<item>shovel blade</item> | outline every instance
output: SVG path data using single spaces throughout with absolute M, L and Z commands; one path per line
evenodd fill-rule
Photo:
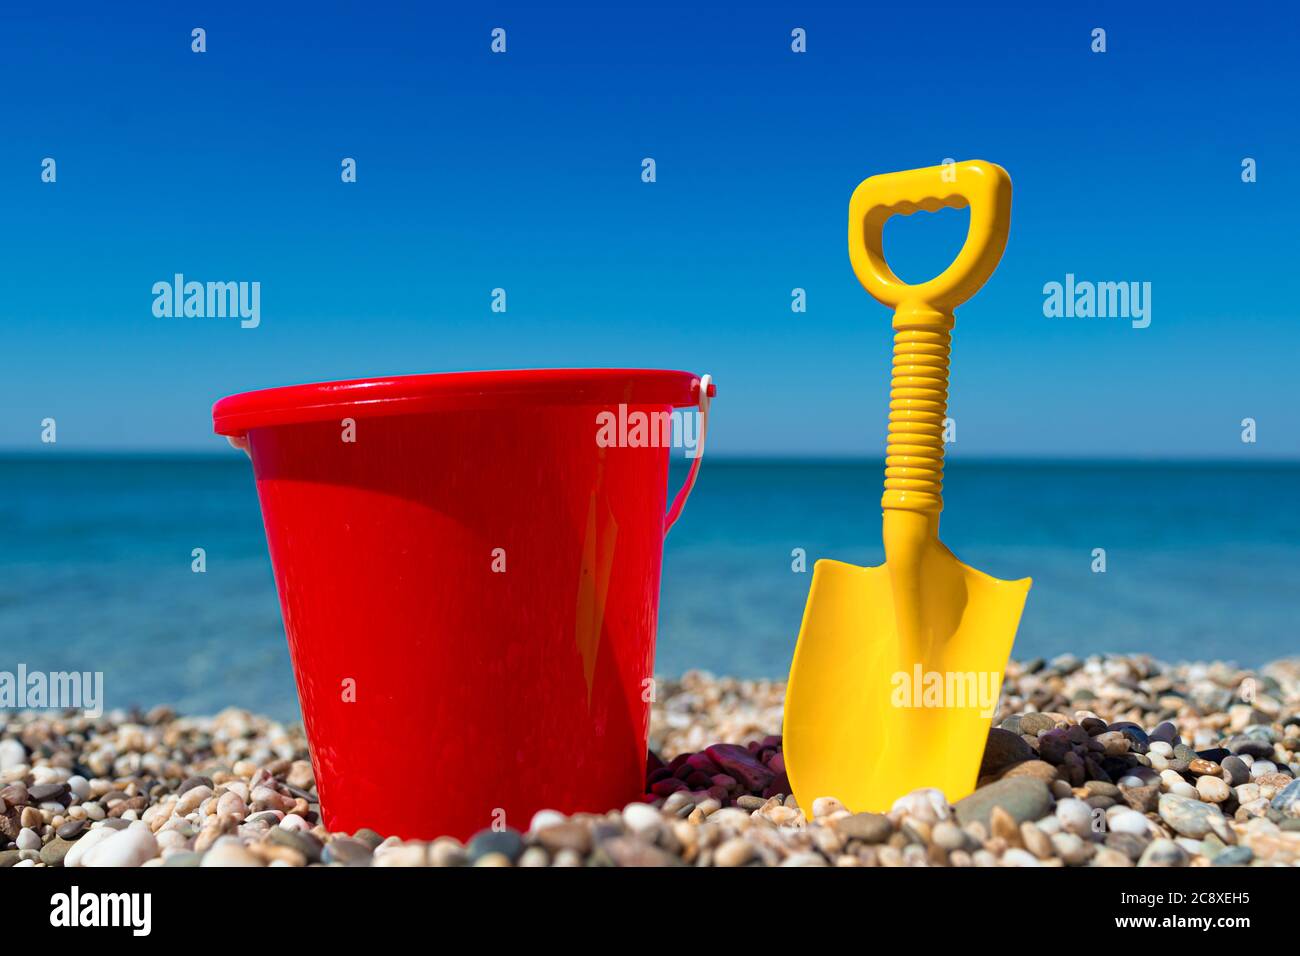
M 925 592 L 926 634 L 923 642 L 901 640 L 897 627 L 891 578 L 886 565 L 865 568 L 830 560 L 817 561 L 788 683 L 783 728 L 784 763 L 797 801 L 810 814 L 812 801 L 821 796 L 835 796 L 852 811 L 887 811 L 897 798 L 919 787 L 938 787 L 952 803 L 973 791 L 1007 662 L 1031 581 L 1001 581 L 965 565 L 943 549 L 948 573 L 937 577 L 946 583 Z

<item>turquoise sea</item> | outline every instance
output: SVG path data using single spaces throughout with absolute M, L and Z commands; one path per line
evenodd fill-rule
M 233 454 L 213 457 L 0 457 L 0 669 L 103 670 L 108 707 L 168 703 L 188 712 L 211 712 L 231 704 L 293 718 L 297 703 L 252 477 L 246 459 Z M 948 467 L 942 538 L 965 562 L 997 576 L 1035 578 L 1014 652 L 1023 658 L 1063 653 L 1146 652 L 1167 660 L 1224 658 L 1249 666 L 1299 653 L 1300 553 L 1300 464 L 961 462 Z M 691 503 L 666 544 L 656 670 L 669 675 L 694 667 L 744 676 L 784 677 L 796 637 L 811 574 L 792 570 L 795 548 L 817 557 L 880 563 L 880 462 L 705 460 Z M 191 550 L 206 548 L 207 573 L 191 573 Z M 1105 549 L 1106 573 L 1092 571 L 1097 548 Z

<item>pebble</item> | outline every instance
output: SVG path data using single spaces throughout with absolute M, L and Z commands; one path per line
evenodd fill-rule
M 718 744 L 706 748 L 704 752 L 727 774 L 743 784 L 751 791 L 762 791 L 773 782 L 776 776 L 744 747 L 732 744 Z
M 1178 733 L 1176 725 L 1169 721 L 1163 721 L 1152 730 L 1149 736 L 1150 740 L 1154 743 L 1162 743 L 1170 747 L 1178 738 Z
M 1080 865 L 1086 862 L 1093 854 L 1093 847 L 1077 835 L 1070 833 L 1059 833 L 1052 835 L 1051 840 L 1054 851 L 1067 865 Z
M 35 785 L 28 788 L 29 799 L 32 803 L 39 804 L 55 801 L 63 802 L 68 796 L 71 790 L 66 783 L 48 783 Z
M 1110 868 L 1119 867 L 1130 867 L 1134 865 L 1132 861 L 1126 854 L 1109 847 L 1098 848 L 1091 858 L 1089 866 Z
M 1139 786 L 1126 788 L 1121 785 L 1121 790 L 1125 803 L 1134 810 L 1143 813 L 1153 812 L 1157 809 L 1160 792 L 1157 786 Z
M 1235 846 L 1227 848 L 1215 855 L 1212 862 L 1214 866 L 1242 866 L 1249 865 L 1254 857 L 1253 851 L 1248 846 Z
M 819 818 L 828 816 L 835 813 L 841 813 L 846 811 L 844 804 L 834 797 L 819 797 L 814 800 L 813 805 L 813 812 L 814 818 Z
M 10 738 L 0 739 L 0 773 L 8 772 L 26 764 L 27 757 L 26 750 L 20 741 Z
M 476 864 L 479 858 L 490 853 L 497 853 L 505 857 L 508 863 L 512 863 L 520 857 L 524 848 L 523 838 L 517 831 L 508 828 L 500 831 L 489 829 L 480 830 L 467 844 L 468 859 L 471 865 Z
M 847 839 L 856 839 L 871 844 L 882 843 L 892 835 L 894 827 L 889 818 L 883 814 L 867 813 L 859 813 L 837 820 L 832 825 L 839 835 Z
M 70 868 L 82 866 L 81 861 L 90 850 L 94 848 L 97 844 L 106 840 L 115 834 L 115 831 L 106 827 L 100 827 L 92 830 L 73 844 L 72 849 L 67 852 L 64 859 L 64 866 Z
M 321 862 L 323 847 L 320 840 L 310 832 L 282 827 L 273 827 L 268 832 L 266 841 L 273 844 L 290 848 L 302 855 L 307 862 Z
M 978 821 L 987 827 L 993 806 L 1001 806 L 1017 823 L 1042 818 L 1052 810 L 1052 796 L 1048 788 L 1042 781 L 1029 777 L 1016 777 L 995 782 L 977 790 L 957 803 L 955 809 L 958 821 L 963 825 Z
M 1035 752 L 1020 734 L 1000 728 L 994 728 L 990 730 L 979 773 L 980 777 L 996 775 L 1013 765 L 1034 758 Z
M 1267 759 L 1273 756 L 1274 748 L 1272 743 L 1247 736 L 1239 735 L 1229 739 L 1224 745 L 1231 753 L 1240 757 L 1247 756 L 1258 759 Z
M 1053 853 L 1053 847 L 1050 835 L 1034 823 L 1026 821 L 1019 826 L 1021 841 L 1027 849 L 1037 857 L 1044 860 L 1049 859 Z
M 614 865 L 622 867 L 660 867 L 681 865 L 681 861 L 671 854 L 638 838 L 628 836 L 610 838 L 600 843 L 600 849 Z M 582 865 L 579 857 L 574 865 Z
M 1019 724 L 1019 730 L 1021 734 L 1036 737 L 1055 728 L 1056 723 L 1052 718 L 1040 713 L 1028 713 L 1021 716 Z
M 81 865 L 87 867 L 136 867 L 158 855 L 159 849 L 155 838 L 148 826 L 142 823 L 135 823 L 113 833 L 110 837 L 95 844 L 81 860 Z M 77 843 L 78 848 L 83 844 L 84 840 Z
M 735 837 L 721 844 L 714 854 L 714 861 L 717 866 L 728 867 L 742 867 L 755 858 L 756 852 L 754 847 L 747 841 L 740 837 Z
M 1270 809 L 1289 817 L 1294 818 L 1300 817 L 1300 778 L 1284 786 L 1272 799 L 1270 803 Z
M 1139 867 L 1180 867 L 1188 865 L 1190 858 L 1189 854 L 1177 843 L 1168 839 L 1156 839 L 1151 842 L 1142 854 L 1138 863 Z
M 656 831 L 663 826 L 663 819 L 658 809 L 647 803 L 632 803 L 625 807 L 622 814 L 625 823 L 634 833 L 643 834 Z
M 1221 767 L 1225 779 L 1229 786 L 1234 787 L 1246 783 L 1250 780 L 1250 767 L 1239 757 L 1234 755 L 1225 758 L 1222 762 Z
M 64 861 L 68 853 L 75 844 L 71 841 L 56 837 L 44 845 L 40 851 L 40 859 L 47 867 L 60 867 L 64 865 Z
M 74 774 L 69 777 L 67 782 L 71 792 L 78 801 L 84 801 L 90 797 L 91 791 L 89 781 L 83 776 Z
M 217 841 L 202 857 L 199 867 L 260 867 L 264 862 L 235 840 L 223 839 Z
M 1201 776 L 1197 781 L 1195 788 L 1202 800 L 1216 804 L 1225 802 L 1231 795 L 1231 789 L 1225 781 L 1219 778 L 1210 776 Z
M 1106 823 L 1108 829 L 1113 832 L 1119 832 L 1141 837 L 1148 836 L 1152 830 L 1145 815 L 1130 809 L 1125 809 L 1108 817 Z
M 541 809 L 534 814 L 528 828 L 528 832 L 536 833 L 550 826 L 564 824 L 568 818 L 562 813 L 549 809 Z
M 942 791 L 935 788 L 922 788 L 910 792 L 898 798 L 892 806 L 891 813 L 908 817 L 930 823 L 949 818 L 951 812 L 947 800 Z
M 15 842 L 19 850 L 34 850 L 38 851 L 41 847 L 42 843 L 40 836 L 33 830 L 29 828 L 23 828 L 19 833 Z
M 583 823 L 565 820 L 542 828 L 536 835 L 537 840 L 549 853 L 556 854 L 564 850 L 570 850 L 584 856 L 591 850 L 592 842 L 591 830 Z
M 1211 832 L 1219 833 L 1226 824 L 1217 806 L 1201 802 L 1172 794 L 1164 794 L 1159 801 L 1159 816 L 1180 835 L 1199 839 Z
M 326 864 L 340 864 L 347 867 L 368 866 L 372 863 L 373 852 L 371 847 L 360 841 L 350 837 L 334 837 L 325 846 L 321 856 L 322 862 Z
M 1089 837 L 1093 832 L 1093 808 L 1082 800 L 1071 798 L 1057 802 L 1055 812 L 1063 830 L 1084 837 Z
M 1022 776 L 1035 778 L 1050 783 L 1058 778 L 1057 768 L 1051 764 L 1040 760 L 1030 760 L 1013 766 L 1003 774 L 1003 779 L 1011 779 Z
M 945 820 L 937 823 L 931 831 L 931 840 L 937 846 L 947 851 L 957 850 L 963 848 L 966 842 L 966 834 L 958 825 L 950 820 Z
M 181 815 L 185 816 L 197 810 L 202 803 L 213 795 L 211 788 L 203 784 L 198 784 L 185 791 L 178 801 L 176 812 Z
M 181 782 L 176 791 L 177 795 L 183 795 L 195 787 L 204 786 L 211 792 L 214 785 L 213 778 L 205 776 L 190 776 Z
M 424 867 L 431 865 L 428 844 L 416 842 L 417 843 L 397 844 L 383 847 L 376 851 L 372 865 L 378 867 L 399 867 L 403 868 Z

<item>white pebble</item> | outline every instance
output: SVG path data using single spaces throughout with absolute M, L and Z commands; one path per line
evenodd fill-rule
M 40 836 L 33 830 L 29 828 L 22 828 L 19 833 L 15 842 L 19 850 L 40 850 L 42 843 Z
M 1142 813 L 1129 809 L 1113 814 L 1107 821 L 1107 826 L 1112 832 L 1125 833 L 1137 836 L 1148 836 L 1150 832 L 1150 826 L 1148 821 Z
M 1199 800 L 1199 793 L 1194 786 L 1184 781 L 1181 781 L 1167 788 L 1169 793 L 1195 800 Z
M 72 788 L 73 794 L 79 800 L 86 800 L 90 793 L 90 780 L 88 780 L 80 774 L 73 774 L 68 780 L 68 786 Z
M 1055 816 L 1060 822 L 1064 831 L 1088 838 L 1093 833 L 1092 820 L 1093 808 L 1084 801 L 1074 798 L 1070 798 L 1057 802 Z
M 836 797 L 818 797 L 813 802 L 813 817 L 818 818 L 846 810 L 845 806 Z
M 261 867 L 263 862 L 247 850 L 236 840 L 223 838 L 213 845 L 203 856 L 200 862 L 200 867 Z
M 1026 850 L 1012 847 L 1006 850 L 1001 858 L 1003 865 L 1022 867 L 1038 867 L 1041 865 L 1038 859 Z
M 247 807 L 240 795 L 232 790 L 228 790 L 217 799 L 216 811 L 219 816 L 224 816 L 228 814 L 236 816 L 242 819 L 247 813 Z
M 1149 746 L 1149 756 L 1152 754 L 1157 754 L 1163 757 L 1170 757 L 1174 751 L 1173 745 L 1163 741 L 1152 741 Z
M 1035 822 L 1035 824 L 1041 831 L 1050 836 L 1057 834 L 1062 832 L 1061 821 L 1055 816 L 1051 816 Z
M 156 839 L 159 846 L 162 851 L 174 848 L 183 848 L 188 846 L 189 841 L 184 834 L 177 830 L 171 830 L 165 829 L 156 834 Z
M 1166 769 L 1160 773 L 1160 778 L 1163 790 L 1170 791 L 1173 786 L 1185 782 L 1182 776 L 1178 772 L 1171 769 Z
M 1059 857 L 1068 864 L 1078 864 L 1087 858 L 1090 848 L 1079 836 L 1071 833 L 1058 833 L 1051 837 L 1054 850 Z
M 302 831 L 307 831 L 311 829 L 311 825 L 302 817 L 296 814 L 288 814 L 277 824 L 282 828 L 287 830 Z
M 1227 800 L 1231 793 L 1229 786 L 1220 778 L 1205 775 L 1197 779 L 1196 788 L 1202 800 L 1213 803 L 1221 803 Z
M 890 815 L 904 815 L 932 824 L 949 818 L 950 810 L 947 800 L 942 791 L 935 788 L 920 788 L 900 797 L 892 804 Z
M 645 833 L 655 830 L 662 826 L 663 820 L 657 808 L 649 804 L 638 802 L 627 804 L 623 811 L 623 818 L 628 827 L 636 833 Z
M 565 815 L 555 810 L 547 809 L 537 810 L 532 818 L 527 832 L 535 833 L 552 826 L 565 823 L 567 819 Z
M 10 738 L 0 740 L 0 772 L 6 772 L 26 765 L 26 750 L 20 741 Z
M 66 768 L 58 768 L 46 766 L 39 766 L 32 769 L 31 774 L 34 784 L 38 785 L 55 784 L 63 783 L 69 772 Z
M 119 832 L 105 827 L 97 827 L 92 829 L 76 841 L 65 857 L 64 862 L 64 867 L 75 867 L 82 866 L 82 859 L 96 846 Z
M 159 849 L 156 839 L 147 824 L 139 823 L 114 832 L 110 838 L 100 842 L 83 858 L 82 865 L 88 867 L 132 867 L 142 865 L 145 861 L 158 855 Z
M 1265 775 L 1277 772 L 1277 767 L 1275 763 L 1269 760 L 1260 759 L 1253 762 L 1250 769 L 1252 779 L 1257 779 Z
M 228 781 L 221 785 L 224 791 L 236 794 L 247 804 L 249 797 L 249 789 L 247 784 L 242 781 Z

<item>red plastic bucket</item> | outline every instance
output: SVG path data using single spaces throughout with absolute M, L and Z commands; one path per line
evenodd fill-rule
M 707 406 L 714 387 L 688 372 L 636 370 L 530 370 L 412 376 L 277 388 L 225 397 L 213 407 L 214 429 L 250 452 L 325 823 L 333 831 L 365 827 L 410 838 L 468 834 L 502 823 L 524 830 L 536 810 L 604 811 L 637 798 L 643 788 L 663 539 L 690 491 L 700 458 L 665 518 L 669 456 L 662 431 L 604 424 L 664 420 L 674 407 Z

